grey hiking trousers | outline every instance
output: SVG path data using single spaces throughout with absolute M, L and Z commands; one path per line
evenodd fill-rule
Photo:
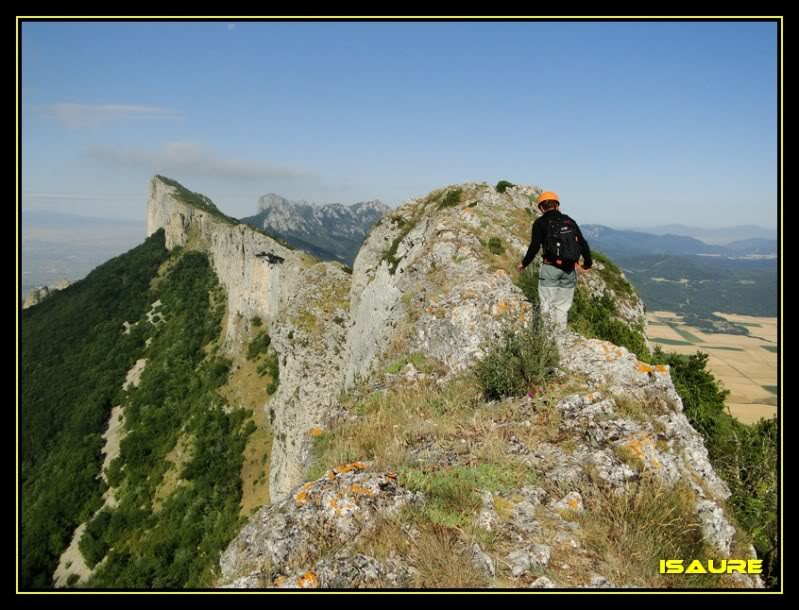
M 542 264 L 539 273 L 539 295 L 542 314 L 549 317 L 554 325 L 560 330 L 566 330 L 568 312 L 572 305 L 576 283 L 576 271 L 572 270 L 569 274 L 550 264 Z

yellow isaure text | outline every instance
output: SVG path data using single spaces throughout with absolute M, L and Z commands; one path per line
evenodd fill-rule
M 743 574 L 762 574 L 762 560 L 756 559 L 743 560 L 741 559 L 719 560 L 711 560 L 705 561 L 695 560 L 688 562 L 677 559 L 672 559 L 668 560 L 660 560 L 659 565 L 659 571 L 663 574 L 729 574 L 737 572 Z

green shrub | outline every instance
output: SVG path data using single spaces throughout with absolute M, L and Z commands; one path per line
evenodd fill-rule
M 520 273 L 516 278 L 515 283 L 522 291 L 527 298 L 529 302 L 533 304 L 534 310 L 540 307 L 539 302 L 539 293 L 538 288 L 539 286 L 540 258 L 536 257 L 533 262 Z
M 247 360 L 254 360 L 267 351 L 271 343 L 271 339 L 269 335 L 265 330 L 249 343 L 247 351 Z
M 558 366 L 559 358 L 557 344 L 551 330 L 550 325 L 546 324 L 538 309 L 534 309 L 530 322 L 522 330 L 517 330 L 509 324 L 504 328 L 498 341 L 494 342 L 486 355 L 477 365 L 476 374 L 485 396 L 489 399 L 499 399 L 505 397 L 523 395 L 533 387 L 543 385 L 554 368 Z
M 79 542 L 79 549 L 88 566 L 92 568 L 104 558 L 111 546 L 106 539 L 106 531 L 111 521 L 111 513 L 107 510 L 102 510 L 88 523 L 84 533 Z
M 504 193 L 507 189 L 516 186 L 516 185 L 505 180 L 502 180 L 497 183 L 496 187 L 496 191 L 500 193 Z
M 503 244 L 501 240 L 497 237 L 491 237 L 488 241 L 488 248 L 491 253 L 496 255 L 500 255 L 504 253 L 505 249 Z
M 269 394 L 271 395 L 275 393 L 279 385 L 279 359 L 277 353 L 271 350 L 264 361 L 255 369 L 260 377 L 268 373 L 270 377 L 270 382 L 266 389 Z
M 617 308 L 614 300 L 607 294 L 597 297 L 589 294 L 587 289 L 578 285 L 575 291 L 573 305 L 569 312 L 569 322 L 572 329 L 586 337 L 601 339 L 626 348 L 637 356 L 642 361 L 649 362 L 651 358 L 643 332 L 630 326 L 618 318 Z
M 462 188 L 458 187 L 457 188 L 449 189 L 444 196 L 437 206 L 439 210 L 442 209 L 456 206 L 460 202 L 462 194 Z
M 390 274 L 394 274 L 403 257 L 397 257 L 396 255 L 400 244 L 405 238 L 416 224 L 416 219 L 412 222 L 407 222 L 403 219 L 399 219 L 403 222 L 398 222 L 398 226 L 400 226 L 400 231 L 391 244 L 383 253 L 382 259 L 387 262 Z

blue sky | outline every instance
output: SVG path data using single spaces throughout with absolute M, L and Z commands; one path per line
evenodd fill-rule
M 225 212 L 238 217 L 254 213 L 258 196 L 268 191 L 321 203 L 380 199 L 393 206 L 443 185 L 469 180 L 534 184 L 560 194 L 564 210 L 583 223 L 599 223 L 620 228 L 675 223 L 712 227 L 747 223 L 776 227 L 777 123 L 776 23 L 522 23 L 186 23 L 28 23 L 22 25 L 22 123 L 23 207 L 131 219 L 144 218 L 149 176 L 160 172 L 212 197 Z

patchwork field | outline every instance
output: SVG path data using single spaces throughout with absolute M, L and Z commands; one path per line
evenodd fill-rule
M 744 423 L 751 424 L 763 417 L 776 417 L 778 392 L 777 381 L 778 331 L 776 318 L 768 318 L 716 313 L 722 317 L 749 328 L 750 336 L 707 333 L 697 328 L 684 324 L 676 313 L 664 311 L 648 312 L 648 335 L 653 344 L 659 345 L 665 350 L 688 355 L 700 351 L 709 353 L 709 365 L 713 373 L 730 392 L 727 404 L 731 414 Z

